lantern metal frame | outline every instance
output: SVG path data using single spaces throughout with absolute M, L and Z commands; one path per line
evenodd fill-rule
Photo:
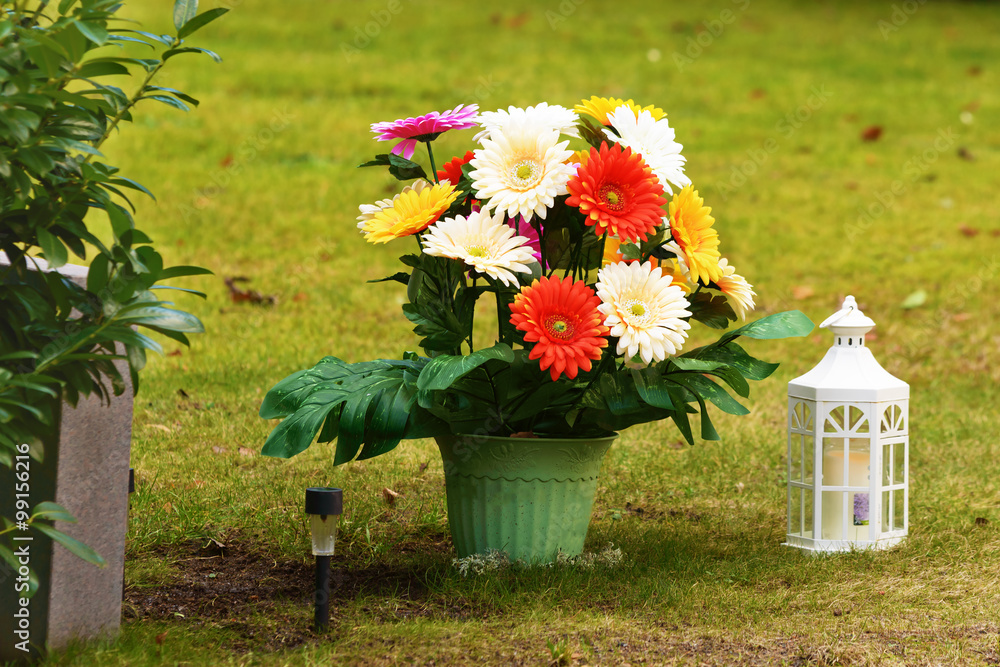
M 865 344 L 865 335 L 876 324 L 859 310 L 853 296 L 846 297 L 842 309 L 820 325 L 834 333 L 834 344 L 817 367 L 788 383 L 788 516 L 786 545 L 815 553 L 838 552 L 860 549 L 885 549 L 901 542 L 909 531 L 909 386 L 883 369 Z

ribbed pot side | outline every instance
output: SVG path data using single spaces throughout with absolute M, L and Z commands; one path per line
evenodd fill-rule
M 560 551 L 568 556 L 581 555 L 589 524 L 602 460 L 617 435 L 591 439 L 514 438 L 469 435 L 437 438 L 444 464 L 449 521 L 457 555 L 464 557 L 493 550 L 506 552 L 512 560 L 523 559 L 530 562 L 549 562 L 555 560 Z

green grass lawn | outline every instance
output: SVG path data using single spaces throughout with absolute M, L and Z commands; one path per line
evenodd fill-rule
M 49 657 L 46 665 L 553 664 L 901 664 L 997 664 L 1000 660 L 1000 479 L 997 463 L 1000 289 L 1000 13 L 994 3 L 728 1 L 679 3 L 572 1 L 482 3 L 409 1 L 272 3 L 232 0 L 233 11 L 192 40 L 223 55 L 225 63 L 181 58 L 161 83 L 201 98 L 201 107 L 187 115 L 153 105 L 107 146 L 110 161 L 155 192 L 158 202 L 140 201 L 137 217 L 171 263 L 209 266 L 217 275 L 185 282 L 210 296 L 181 302 L 203 319 L 208 333 L 149 362 L 135 406 L 132 464 L 137 472 L 125 569 L 129 598 L 120 639 Z M 355 228 L 356 206 L 392 195 L 397 185 L 383 171 L 354 168 L 385 147 L 373 141 L 368 124 L 476 102 L 485 110 L 546 102 L 570 106 L 591 95 L 616 96 L 664 107 L 684 149 L 688 172 L 716 217 L 723 253 L 756 288 L 759 315 L 800 308 L 818 324 L 850 293 L 879 325 L 869 344 L 885 368 L 912 385 L 910 538 L 891 552 L 814 559 L 781 546 L 785 532 L 786 382 L 814 366 L 831 342 L 828 334 L 751 345 L 751 353 L 783 364 L 773 377 L 755 387 L 748 417 L 715 416 L 723 440 L 687 447 L 670 423 L 625 431 L 606 459 L 586 549 L 622 548 L 624 562 L 614 567 L 516 570 L 463 579 L 452 565 L 440 459 L 432 442 L 408 442 L 384 457 L 334 468 L 331 447 L 319 446 L 288 462 L 257 455 L 272 425 L 256 417 L 263 394 L 277 381 L 331 353 L 350 361 L 397 356 L 416 346 L 395 285 L 364 283 L 395 272 L 399 246 L 368 246 Z M 330 633 L 312 634 L 308 537 L 302 507 L 305 486 L 340 486 L 345 494 Z M 240 276 L 277 302 L 272 308 L 231 303 L 223 278 Z M 131 2 L 124 11 L 155 32 L 169 29 L 166 3 Z M 444 136 L 434 150 L 464 154 L 474 133 Z M 195 603 L 171 606 L 161 595 L 202 590 Z M 904 300 L 922 289 L 923 305 L 905 310 Z M 400 494 L 393 507 L 383 499 L 386 486 Z

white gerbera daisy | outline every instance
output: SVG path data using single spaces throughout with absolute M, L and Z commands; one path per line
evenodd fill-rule
M 609 122 L 617 134 L 609 129 L 602 130 L 610 140 L 632 149 L 634 153 L 639 153 L 657 177 L 666 192 L 672 193 L 671 183 L 680 188 L 690 185 L 691 181 L 683 172 L 686 159 L 680 153 L 683 146 L 675 141 L 675 133 L 665 117 L 656 121 L 648 110 L 637 113 L 625 104 L 608 115 Z
M 745 321 L 749 312 L 753 311 L 755 306 L 753 298 L 756 294 L 746 279 L 739 275 L 735 274 L 735 268 L 729 265 L 726 257 L 719 260 L 719 266 L 723 271 L 723 276 L 715 281 L 720 291 L 725 294 L 731 306 L 738 316 Z
M 631 358 L 639 354 L 644 362 L 660 361 L 679 352 L 690 328 L 690 323 L 680 318 L 689 317 L 692 313 L 687 310 L 689 303 L 680 287 L 671 284 L 672 276 L 663 274 L 659 267 L 653 268 L 649 261 L 642 264 L 621 262 L 603 267 L 598 273 L 597 294 L 602 302 L 597 308 L 605 317 L 604 324 L 611 328 L 610 335 L 618 338 L 617 352 Z
M 483 148 L 474 151 L 475 156 L 469 163 L 473 169 L 470 173 L 476 198 L 485 202 L 484 209 L 504 211 L 511 219 L 522 214 L 527 221 L 535 214 L 544 220 L 549 207 L 553 206 L 555 197 L 567 194 L 566 182 L 576 173 L 576 166 L 566 162 L 574 153 L 567 149 L 568 141 L 559 142 L 559 131 L 531 117 L 518 115 L 510 117 L 501 130 L 492 132 L 490 137 L 482 141 Z
M 555 129 L 561 134 L 574 137 L 579 137 L 579 131 L 577 127 L 578 116 L 574 111 L 559 105 L 550 105 L 544 101 L 536 105 L 522 108 L 510 106 L 507 111 L 500 109 L 493 112 L 482 112 L 477 116 L 476 121 L 484 129 L 474 137 L 474 141 L 479 142 L 483 139 L 488 137 L 494 132 L 502 132 L 507 123 L 513 119 L 518 120 L 526 120 Z
M 530 273 L 530 265 L 536 262 L 527 237 L 515 236 L 515 230 L 504 223 L 504 213 L 499 211 L 493 218 L 485 211 L 475 211 L 466 216 L 458 216 L 439 221 L 430 227 L 422 237 L 424 252 L 430 255 L 462 260 L 478 272 L 484 273 L 506 285 L 519 284 L 513 272 Z

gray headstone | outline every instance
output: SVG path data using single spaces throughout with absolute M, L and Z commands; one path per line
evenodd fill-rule
M 31 461 L 32 505 L 43 500 L 54 500 L 65 508 L 77 519 L 77 523 L 56 522 L 55 528 L 94 548 L 107 562 L 106 568 L 98 568 L 78 558 L 61 546 L 34 539 L 31 547 L 37 555 L 31 562 L 40 579 L 41 587 L 29 606 L 31 613 L 31 642 L 37 649 L 60 650 L 72 640 L 114 636 L 120 625 L 125 542 L 127 527 L 129 466 L 133 393 L 126 361 L 117 360 L 116 365 L 126 382 L 126 392 L 104 404 L 96 395 L 80 400 L 75 409 L 64 403 L 57 437 L 45 441 L 45 462 Z M 25 654 L 13 645 L 18 641 L 10 624 L 19 595 L 8 579 L 0 583 L 0 661 L 24 658 Z M 78 284 L 85 285 L 87 268 L 68 264 L 58 271 Z M 6 517 L 13 498 L 5 479 L 0 485 L 4 490 L 0 505 Z M 0 467 L 0 479 L 11 471 Z M 0 265 L 7 263 L 7 258 L 0 252 Z

